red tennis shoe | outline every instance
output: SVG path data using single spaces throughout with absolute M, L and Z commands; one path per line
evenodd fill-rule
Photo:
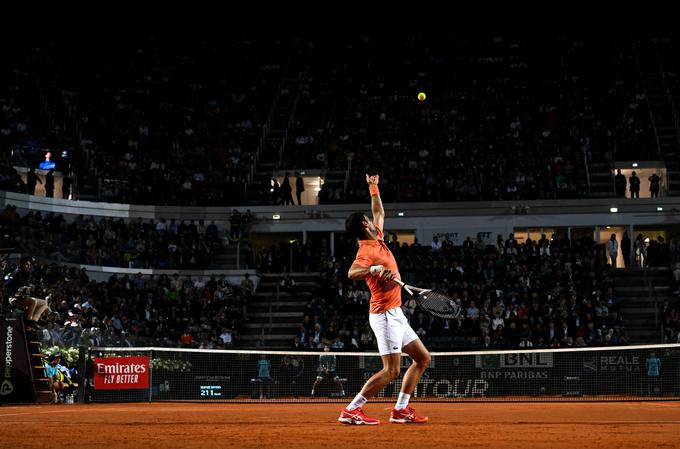
M 397 410 L 399 409 L 394 408 L 391 412 L 389 421 L 392 423 L 424 423 L 428 422 L 428 416 L 421 416 L 415 413 L 415 410 L 409 406 L 408 406 L 403 409 Z
M 351 411 L 344 409 L 342 410 L 340 415 L 338 421 L 345 424 L 366 425 L 376 425 L 380 423 L 379 420 L 370 418 L 365 415 L 361 407 L 359 407 Z

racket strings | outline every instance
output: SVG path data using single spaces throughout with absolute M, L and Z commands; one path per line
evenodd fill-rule
M 446 318 L 452 318 L 457 316 L 460 311 L 460 306 L 447 295 L 437 292 L 425 292 L 420 294 L 418 298 L 421 306 L 431 313 Z

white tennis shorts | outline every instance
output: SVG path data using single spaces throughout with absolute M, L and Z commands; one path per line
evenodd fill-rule
M 380 355 L 395 353 L 401 353 L 402 348 L 411 342 L 417 339 L 417 335 L 411 327 L 401 308 L 398 307 L 381 313 L 375 314 L 373 313 L 369 314 L 369 322 L 376 338 Z

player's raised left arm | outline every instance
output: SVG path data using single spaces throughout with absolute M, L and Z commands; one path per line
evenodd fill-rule
M 379 175 L 369 176 L 367 173 L 366 180 L 369 186 L 369 190 L 371 195 L 371 203 L 373 217 L 373 221 L 374 225 L 383 230 L 384 220 L 384 215 L 385 215 L 378 187 Z

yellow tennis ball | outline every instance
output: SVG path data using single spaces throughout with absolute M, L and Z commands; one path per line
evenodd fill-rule
M 426 94 L 422 92 L 420 92 L 417 97 L 419 101 L 424 101 L 426 98 Z

